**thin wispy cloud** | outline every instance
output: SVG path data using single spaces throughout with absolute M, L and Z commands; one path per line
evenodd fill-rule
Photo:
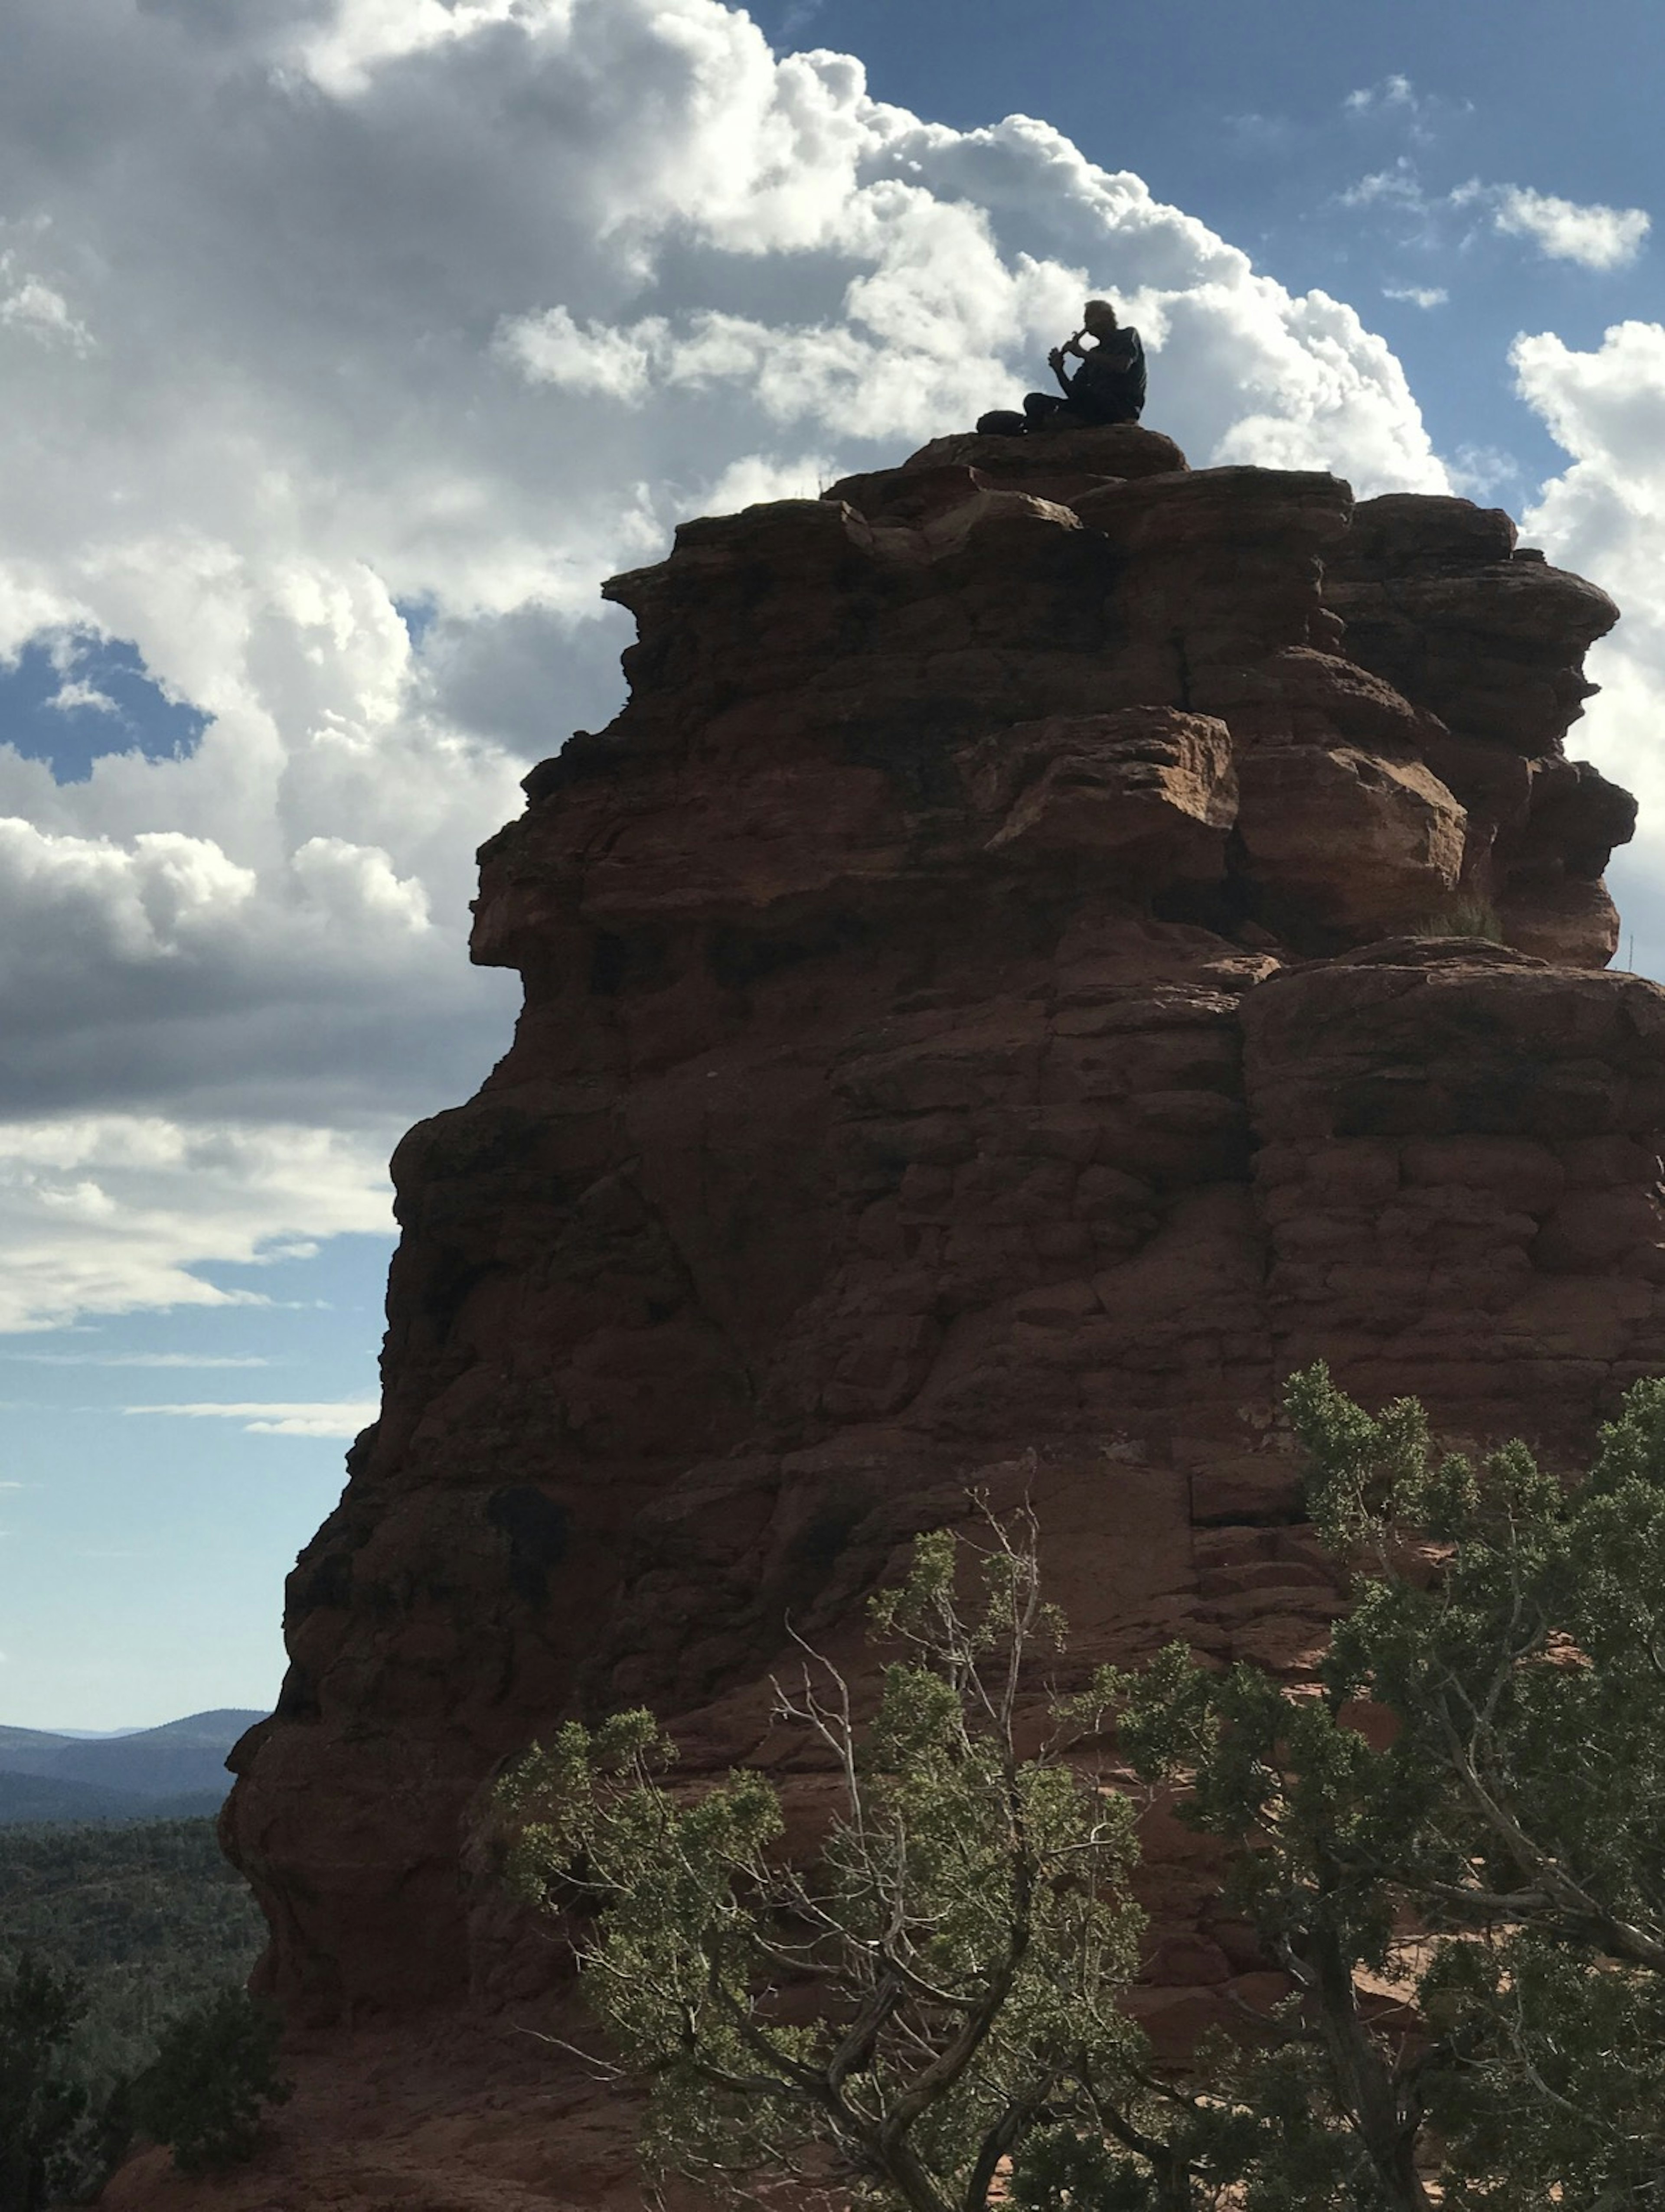
M 1288 116 L 1249 111 L 1225 116 L 1223 125 L 1240 150 L 1247 153 L 1267 153 L 1284 149 L 1296 133 L 1296 127 Z
M 1448 303 L 1449 292 L 1444 286 L 1383 286 L 1383 297 L 1413 305 L 1423 310 L 1430 310 Z
M 1467 442 L 1458 447 L 1448 461 L 1454 492 L 1478 501 L 1485 501 L 1507 490 L 1518 493 L 1523 474 L 1519 462 L 1504 450 Z
M 1383 126 L 1419 145 L 1432 145 L 1441 126 L 1454 124 L 1473 112 L 1473 101 L 1421 91 L 1406 74 L 1394 71 L 1373 84 L 1351 90 L 1341 102 L 1342 112 L 1350 123 Z
M 1574 202 L 1512 183 L 1492 183 L 1473 178 L 1445 192 L 1429 190 L 1415 161 L 1401 155 L 1390 166 L 1359 179 L 1338 196 L 1341 206 L 1396 216 L 1405 221 L 1406 240 L 1424 248 L 1471 246 L 1486 233 L 1524 238 L 1548 258 L 1570 261 L 1593 270 L 1611 273 L 1635 262 L 1652 228 L 1647 210 Z
M 121 709 L 116 702 L 95 684 L 82 678 L 64 681 L 45 703 L 49 709 L 64 714 L 88 711 L 120 719 Z
M 171 1369 L 210 1370 L 266 1368 L 276 1363 L 262 1356 L 222 1356 L 180 1352 L 112 1354 L 24 1351 L 0 1352 L 0 1359 L 40 1365 L 113 1369 L 167 1370 Z
M 376 1419 L 380 1403 L 375 1398 L 348 1401 L 301 1403 L 273 1402 L 194 1402 L 126 1406 L 123 1410 L 129 1415 L 226 1419 L 238 1422 L 247 1434 L 350 1439 Z
M 790 0 L 777 26 L 775 35 L 780 43 L 788 44 L 800 37 L 822 13 L 826 0 Z
M 1421 212 L 1430 204 L 1416 168 L 1407 157 L 1401 157 L 1388 168 L 1368 174 L 1339 194 L 1343 206 L 1363 207 L 1385 204 L 1404 206 Z
M 1354 89 L 1345 97 L 1343 106 L 1355 115 L 1394 109 L 1415 111 L 1418 104 L 1414 87 L 1408 77 L 1400 73 L 1392 73 L 1373 86 Z

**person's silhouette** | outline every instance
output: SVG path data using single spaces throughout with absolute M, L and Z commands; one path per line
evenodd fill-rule
M 1047 356 L 1064 396 L 1036 392 L 1026 394 L 1022 413 L 998 410 L 980 418 L 976 428 L 984 434 L 1021 434 L 1034 431 L 1138 421 L 1146 397 L 1146 368 L 1144 346 L 1136 329 L 1120 325 L 1112 302 L 1097 298 L 1086 302 L 1081 331 Z M 1081 364 L 1071 374 L 1064 365 L 1072 353 Z M 1083 349 L 1083 337 L 1093 340 L 1090 350 Z

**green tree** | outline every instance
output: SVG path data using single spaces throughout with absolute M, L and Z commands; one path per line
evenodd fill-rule
M 73 1977 L 58 1975 L 27 1953 L 0 1977 L 0 2212 L 34 2212 L 47 2203 L 55 2164 L 69 2148 L 87 2104 L 85 2094 L 65 2074 L 62 2060 L 81 2013 L 82 1993 Z
M 0 2158 L 20 2165 L 30 2122 L 19 2118 L 18 2081 L 50 2081 L 52 2148 L 34 2166 L 48 2202 L 89 2203 L 125 2153 L 132 2132 L 132 2080 L 155 2060 L 162 2028 L 247 1974 L 264 1936 L 264 1924 L 243 1881 L 220 1854 L 210 1820 L 125 1823 L 0 1826 L 0 1961 L 34 1960 L 27 1984 L 73 1994 L 71 2026 L 63 2035 L 64 2005 L 44 2008 L 37 1996 L 21 2005 L 13 1968 L 0 1965 Z M 13 2203 L 0 2183 L 0 2212 Z
M 273 2008 L 233 1988 L 180 2016 L 162 2032 L 156 2058 L 132 2086 L 130 2108 L 138 2128 L 173 2149 L 179 2169 L 196 2172 L 247 2159 L 254 2153 L 263 2105 L 285 2102 L 292 2090 L 276 2071 L 281 2021 Z
M 883 1669 L 877 1711 L 858 1727 L 845 1680 L 818 1661 L 790 1692 L 776 1686 L 779 1716 L 808 1733 L 838 1778 L 839 1808 L 810 1866 L 788 1862 L 780 1799 L 761 1774 L 741 1771 L 703 1794 L 680 1794 L 664 1780 L 672 1751 L 648 1712 L 625 1713 L 592 1733 L 575 1723 L 504 1779 L 499 1798 L 513 1838 L 510 1873 L 522 1893 L 589 1920 L 577 1952 L 584 1985 L 624 2066 L 650 2089 L 643 2150 L 654 2176 L 678 2173 L 755 2202 L 782 2181 L 837 2188 L 846 2200 L 924 2212 L 982 2212 L 1003 2185 L 1003 2165 L 1034 2160 L 1036 2191 L 1066 2186 L 1089 2144 L 1103 2204 L 1189 2206 L 1189 2167 L 1150 2118 L 1174 2101 L 1149 2072 L 1141 2039 L 1118 2007 L 1134 1969 L 1142 1917 L 1125 1887 L 1136 1853 L 1133 1805 L 1070 1753 L 1099 1730 L 1116 1681 L 1106 1674 L 1075 1700 L 1040 1699 L 1033 1677 L 1038 1652 L 1062 1640 L 1062 1622 L 1040 1602 L 1031 1522 L 999 1529 L 980 1558 L 981 1601 L 965 1609 L 955 1592 L 960 1547 L 944 1532 L 919 1538 L 906 1584 L 875 1601 L 874 1631 L 907 1651 Z
M 1314 1367 L 1290 1385 L 1290 1410 L 1309 1461 L 1308 1509 L 1321 1536 L 1355 1567 L 1353 1609 L 1336 1632 L 1316 1696 L 1292 1698 L 1249 1668 L 1211 1676 L 1174 1647 L 1128 1691 L 1120 1739 L 1142 1773 L 1184 1784 L 1184 1816 L 1234 1847 L 1230 1885 L 1297 1991 L 1270 2030 L 1279 2047 L 1248 2088 L 1265 2116 L 1271 2089 L 1302 2100 L 1307 2117 L 1284 2146 L 1265 2133 L 1246 2163 L 1250 2204 L 1422 2208 L 1437 2151 L 1441 2203 L 1452 2209 L 1554 2202 L 1569 2212 L 1665 2206 L 1665 1393 L 1660 1381 L 1635 1385 L 1582 1482 L 1563 1483 L 1516 1443 L 1482 1462 L 1435 1453 L 1421 1406 L 1402 1400 L 1371 1418 Z M 1359 1725 L 1368 1705 L 1379 1717 L 1374 1749 Z M 1293 2154 L 1311 2177 L 1290 2194 Z
M 1636 1385 L 1582 1481 L 1563 1481 L 1516 1443 L 1480 1461 L 1436 1452 L 1422 1407 L 1405 1400 L 1369 1416 L 1314 1367 L 1290 1386 L 1314 1524 L 1352 1577 L 1352 1602 L 1314 1686 L 1290 1691 L 1252 1667 L 1211 1671 L 1175 1644 L 1137 1677 L 1103 1668 L 1074 1700 L 1026 1698 L 1037 1643 L 1061 1632 L 1039 1601 L 1033 1524 L 989 1550 L 982 1610 L 962 1614 L 949 1536 L 921 1539 L 907 1583 L 876 1603 L 878 1632 L 912 1639 L 863 1732 L 836 1674 L 778 1697 L 781 1713 L 814 1734 L 840 1781 L 840 1808 L 813 1864 L 788 1863 L 778 1798 L 754 1772 L 700 1796 L 666 1786 L 669 1748 L 646 1713 L 565 1731 L 503 1785 L 521 1887 L 576 1917 L 582 1977 L 625 2068 L 650 2084 L 649 2162 L 757 2198 L 782 2179 L 824 2183 L 893 2212 L 982 2212 L 1000 2192 L 1028 2212 L 1491 2212 L 1542 2203 L 1568 2212 L 1665 2212 L 1665 1381 Z M 1161 2076 L 1117 2006 L 1132 1966 L 1131 1809 L 1091 1760 L 1113 1717 L 1119 1755 L 1226 1850 L 1228 1892 L 1290 1978 L 1288 2000 L 1210 2039 L 1180 2078 Z

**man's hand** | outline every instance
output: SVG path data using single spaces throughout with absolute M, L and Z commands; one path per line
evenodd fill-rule
M 1061 370 L 1064 357 L 1064 348 L 1055 347 L 1049 352 L 1048 358 L 1049 366 L 1055 371 Z

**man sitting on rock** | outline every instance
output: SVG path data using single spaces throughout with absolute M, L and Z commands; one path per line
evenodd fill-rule
M 1083 328 L 1061 347 L 1053 349 L 1047 358 L 1064 396 L 1033 392 L 1025 396 L 1022 413 L 1002 410 L 984 415 L 975 427 L 980 434 L 1014 435 L 1139 420 L 1146 396 L 1146 366 L 1143 343 L 1136 329 L 1119 326 L 1113 304 L 1095 298 L 1084 305 Z M 1071 376 L 1064 368 L 1065 356 L 1074 353 L 1081 364 Z M 1083 336 L 1095 341 L 1091 351 L 1083 349 Z

